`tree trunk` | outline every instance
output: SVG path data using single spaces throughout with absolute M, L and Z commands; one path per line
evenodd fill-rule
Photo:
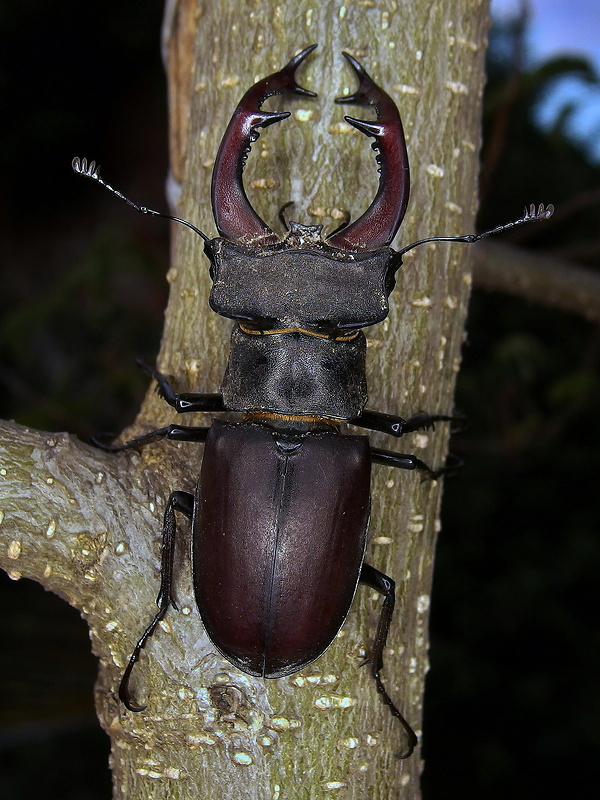
M 95 697 L 100 722 L 111 738 L 115 798 L 339 798 L 354 799 L 419 798 L 420 753 L 398 762 L 398 724 L 380 702 L 368 669 L 359 667 L 373 635 L 381 600 L 361 588 L 345 626 L 329 651 L 308 668 L 286 679 L 264 681 L 244 675 L 214 652 L 194 606 L 188 558 L 189 526 L 183 524 L 175 577 L 180 611 L 171 610 L 137 664 L 132 682 L 148 709 L 138 715 L 125 710 L 115 692 L 134 644 L 152 617 L 158 582 L 161 517 L 171 489 L 193 491 L 201 459 L 200 445 L 159 442 L 138 453 L 105 454 L 66 434 L 44 434 L 4 422 L 1 437 L 0 562 L 13 578 L 32 577 L 79 609 L 89 624 L 93 650 L 101 663 Z M 279 207 L 294 199 L 293 218 L 306 224 L 336 226 L 347 208 L 355 219 L 375 196 L 378 172 L 367 140 L 343 123 L 343 110 L 332 99 L 353 89 L 356 81 L 339 52 L 348 49 L 395 99 L 403 118 L 412 170 L 412 198 L 400 238 L 403 245 L 425 236 L 461 234 L 473 231 L 480 137 L 479 128 L 487 5 L 469 0 L 451 0 L 447 3 L 393 2 L 328 3 L 319 8 L 307 3 L 168 1 L 164 39 L 170 82 L 172 186 L 182 185 L 176 212 L 212 235 L 209 176 L 220 139 L 240 96 L 256 80 L 276 70 L 302 48 L 317 41 L 320 47 L 299 70 L 299 83 L 319 93 L 317 100 L 271 100 L 268 107 L 292 110 L 292 119 L 263 133 L 248 160 L 244 184 L 260 215 L 274 225 Z M 389 319 L 368 333 L 369 408 L 407 417 L 420 410 L 450 413 L 470 283 L 468 246 L 437 244 L 410 251 L 398 276 Z M 398 600 L 382 673 L 387 689 L 420 734 L 423 684 L 427 666 L 427 620 L 441 486 L 416 475 L 375 467 L 368 561 L 396 579 Z M 225 365 L 230 323 L 211 312 L 207 302 L 210 281 L 201 238 L 180 227 L 174 233 L 171 291 L 158 367 L 183 391 L 217 391 Z M 436 467 L 444 461 L 448 435 L 445 425 L 435 431 L 407 436 L 400 449 L 384 437 L 372 436 L 378 446 L 412 452 Z M 138 418 L 126 437 L 173 422 L 173 411 L 150 390 Z M 206 417 L 184 422 L 207 424 Z

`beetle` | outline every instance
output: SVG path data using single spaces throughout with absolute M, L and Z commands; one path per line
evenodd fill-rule
M 448 473 L 450 466 L 433 469 L 415 456 L 372 447 L 367 436 L 340 434 L 340 424 L 345 422 L 398 437 L 455 418 L 449 415 L 420 413 L 407 419 L 366 409 L 367 395 L 365 366 L 366 340 L 361 329 L 382 322 L 388 314 L 388 301 L 404 252 L 428 241 L 470 242 L 520 223 L 550 217 L 553 207 L 531 207 L 522 218 L 479 235 L 425 238 L 396 251 L 390 246 L 405 214 L 409 195 L 409 164 L 400 115 L 393 100 L 349 53 L 342 53 L 359 82 L 356 92 L 335 101 L 374 109 L 377 119 L 374 123 L 346 116 L 349 124 L 372 139 L 380 174 L 378 191 L 370 206 L 358 219 L 324 235 L 323 227 L 290 222 L 283 238 L 275 234 L 250 205 L 241 176 L 250 149 L 261 129 L 287 119 L 289 112 L 262 112 L 267 97 L 283 94 L 316 97 L 296 82 L 295 71 L 314 49 L 314 44 L 293 57 L 281 70 L 257 82 L 242 97 L 225 132 L 214 164 L 211 193 L 213 215 L 219 235 L 212 239 L 189 222 L 135 204 L 103 180 L 95 163 L 74 158 L 73 170 L 103 185 L 139 212 L 170 218 L 191 228 L 203 238 L 213 284 L 209 300 L 212 311 L 234 320 L 229 359 L 219 394 L 177 393 L 164 375 L 144 365 L 163 399 L 178 412 L 239 412 L 241 421 L 214 420 L 210 427 L 167 426 L 105 449 L 113 453 L 161 439 L 205 443 L 201 471 L 195 492 L 173 491 L 165 507 L 158 611 L 136 645 L 120 683 L 119 697 L 131 712 L 145 709 L 132 700 L 129 678 L 142 650 L 174 600 L 173 567 L 178 512 L 191 520 L 193 585 L 197 605 L 209 638 L 220 653 L 245 674 L 277 679 L 298 671 L 322 655 L 338 633 L 350 609 L 359 582 L 382 594 L 383 602 L 369 661 L 378 694 L 405 731 L 402 759 L 413 753 L 417 737 L 382 683 L 383 654 L 395 603 L 394 580 L 364 561 L 370 508 L 371 463 L 420 472 L 431 480 Z

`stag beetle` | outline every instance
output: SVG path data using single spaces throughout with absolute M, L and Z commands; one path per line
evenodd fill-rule
M 208 635 L 220 654 L 245 673 L 270 679 L 289 675 L 311 663 L 329 647 L 349 612 L 358 583 L 365 583 L 384 597 L 370 658 L 372 675 L 381 698 L 401 724 L 406 742 L 400 757 L 410 756 L 418 740 L 385 689 L 379 673 L 395 601 L 394 581 L 364 561 L 370 506 L 371 462 L 419 472 L 432 480 L 448 472 L 448 467 L 432 469 L 417 457 L 371 447 L 367 436 L 340 435 L 339 424 L 345 422 L 398 437 L 454 417 L 421 413 L 408 419 L 366 410 L 365 337 L 360 329 L 382 322 L 388 314 L 388 300 L 403 253 L 420 244 L 433 241 L 473 242 L 492 233 L 526 221 L 549 217 L 553 207 L 526 210 L 524 218 L 479 235 L 426 238 L 395 252 L 390 246 L 403 218 L 409 197 L 409 166 L 402 125 L 396 105 L 349 53 L 342 53 L 360 82 L 356 92 L 335 101 L 375 109 L 374 123 L 345 116 L 347 123 L 373 139 L 380 173 L 377 195 L 361 218 L 324 236 L 321 227 L 291 222 L 286 236 L 279 238 L 253 209 L 243 188 L 242 173 L 249 150 L 263 128 L 286 119 L 290 113 L 263 113 L 261 106 L 273 94 L 316 95 L 297 84 L 294 72 L 317 45 L 302 50 L 281 70 L 259 81 L 244 94 L 225 132 L 214 166 L 211 195 L 213 215 L 220 236 L 211 239 L 189 222 L 136 205 L 101 179 L 95 163 L 74 159 L 73 170 L 102 184 L 138 211 L 173 219 L 191 228 L 204 239 L 213 284 L 209 303 L 214 312 L 235 320 L 228 363 L 219 394 L 176 393 L 163 375 L 147 367 L 160 395 L 178 412 L 241 412 L 241 422 L 214 421 L 209 428 L 171 425 L 118 445 L 104 446 L 110 452 L 140 446 L 160 438 L 206 444 L 196 492 L 174 491 L 169 497 L 164 517 L 159 610 L 134 649 L 119 688 L 119 697 L 131 712 L 145 709 L 131 701 L 130 674 L 146 643 L 174 600 L 173 569 L 177 511 L 191 519 L 193 579 L 196 602 Z

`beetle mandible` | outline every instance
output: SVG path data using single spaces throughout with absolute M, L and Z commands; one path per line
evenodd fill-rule
M 380 174 L 377 194 L 364 215 L 324 236 L 322 227 L 290 222 L 285 237 L 279 238 L 251 207 L 242 183 L 243 166 L 260 129 L 288 118 L 289 112 L 271 113 L 260 110 L 268 97 L 281 94 L 317 96 L 296 83 L 295 70 L 315 48 L 315 44 L 299 53 L 281 70 L 259 81 L 244 94 L 225 132 L 214 166 L 211 193 L 213 216 L 220 236 L 212 239 L 189 222 L 135 204 L 102 180 L 95 163 L 74 159 L 73 170 L 100 183 L 138 211 L 171 219 L 190 227 L 204 239 L 213 284 L 209 303 L 214 312 L 235 320 L 228 363 L 219 394 L 177 393 L 162 374 L 147 367 L 161 397 L 178 412 L 240 412 L 241 422 L 214 421 L 210 427 L 189 427 L 173 424 L 106 449 L 115 452 L 161 439 L 206 443 L 196 492 L 172 491 L 165 509 L 158 612 L 136 645 L 120 684 L 119 697 L 131 712 L 146 708 L 133 702 L 129 686 L 132 670 L 148 640 L 174 600 L 173 571 L 177 511 L 191 520 L 193 582 L 197 605 L 209 638 L 222 655 L 245 673 L 272 679 L 292 674 L 314 661 L 329 647 L 347 617 L 358 583 L 364 583 L 382 595 L 383 603 L 370 657 L 371 671 L 380 697 L 401 724 L 406 743 L 400 757 L 409 757 L 417 743 L 416 735 L 382 684 L 383 653 L 395 603 L 394 580 L 364 561 L 370 506 L 371 462 L 419 472 L 432 480 L 448 472 L 448 467 L 433 469 L 415 456 L 371 447 L 367 436 L 340 434 L 339 425 L 345 422 L 398 437 L 454 418 L 448 415 L 420 413 L 407 419 L 366 409 L 365 338 L 361 329 L 384 321 L 388 313 L 388 301 L 403 254 L 425 241 L 471 242 L 517 224 L 550 216 L 553 207 L 530 207 L 521 219 L 478 235 L 425 238 L 396 251 L 389 247 L 403 219 L 409 197 L 409 166 L 401 120 L 395 103 L 350 54 L 343 53 L 359 82 L 356 92 L 335 101 L 374 109 L 377 118 L 374 123 L 345 116 L 347 123 L 374 140 Z

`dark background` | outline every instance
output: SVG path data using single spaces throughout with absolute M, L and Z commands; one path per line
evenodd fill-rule
M 598 534 L 599 328 L 579 318 L 502 295 L 474 291 L 456 407 L 468 415 L 470 427 L 453 441 L 453 450 L 468 462 L 462 473 L 445 484 L 443 531 L 437 557 L 432 613 L 432 650 L 425 714 L 425 800 L 596 797 L 600 732 L 598 590 L 600 547 Z M 133 366 L 136 355 L 157 353 L 166 296 L 168 225 L 130 213 L 118 201 L 70 173 L 73 155 L 95 158 L 123 192 L 151 207 L 164 209 L 163 187 L 167 166 L 165 83 L 158 53 L 162 0 L 118 2 L 41 0 L 24 4 L 4 1 L 0 17 L 0 98 L 0 252 L 3 266 L 0 299 L 0 416 L 47 430 L 70 430 L 85 439 L 97 431 L 118 431 L 132 420 L 148 381 Z M 31 581 L 12 582 L 1 573 L 0 598 L 4 612 L 0 674 L 0 797 L 12 800 L 41 796 L 63 800 L 109 799 L 108 740 L 96 724 L 91 695 L 96 669 L 85 625 L 75 611 Z M 480 228 L 518 217 L 525 203 L 552 202 L 566 213 L 553 222 L 521 228 L 517 243 L 595 268 L 600 248 L 598 194 L 600 171 L 565 134 L 570 112 L 567 108 L 551 131 L 541 132 L 535 122 L 538 103 L 562 75 L 595 82 L 591 66 L 579 58 L 560 59 L 529 70 L 523 47 L 523 26 L 518 22 L 492 31 L 486 100 Z

